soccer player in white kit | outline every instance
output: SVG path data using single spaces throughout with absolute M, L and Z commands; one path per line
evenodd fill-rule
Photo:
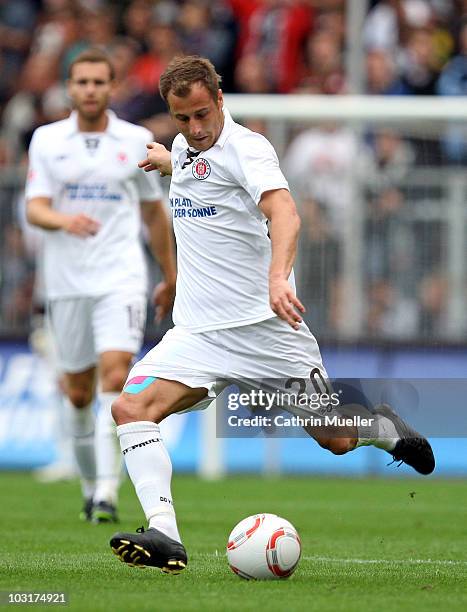
M 295 293 L 292 266 L 296 251 L 299 219 L 274 149 L 265 138 L 235 123 L 224 106 L 219 76 L 209 61 L 198 56 L 173 59 L 160 79 L 160 89 L 180 134 L 175 138 L 171 153 L 158 143 L 148 144 L 147 158 L 139 164 L 147 172 L 158 169 L 161 174 L 171 174 L 170 201 L 177 244 L 177 283 L 173 317 L 175 325 L 155 348 L 133 367 L 120 397 L 112 406 L 118 435 L 128 471 L 150 527 L 137 533 L 116 533 L 110 541 L 113 552 L 130 565 L 160 567 L 166 573 L 177 573 L 186 566 L 187 557 L 178 532 L 171 492 L 171 462 L 163 443 L 158 425 L 168 414 L 206 406 L 216 394 L 216 379 L 284 379 L 290 377 L 308 378 L 315 373 L 326 379 L 317 342 L 302 319 L 303 307 Z M 385 405 L 373 413 L 374 426 L 359 430 L 353 427 L 310 432 L 320 445 L 337 454 L 343 454 L 361 445 L 376 445 L 409 464 L 423 474 L 434 470 L 434 458 L 428 441 L 411 429 Z
M 81 480 L 84 503 L 81 518 L 95 523 L 117 521 L 116 507 L 122 460 L 110 407 L 123 387 L 134 356 L 141 349 L 146 316 L 147 273 L 141 241 L 141 216 L 147 225 L 151 249 L 159 262 L 164 279 L 155 289 L 154 297 L 159 320 L 172 308 L 176 277 L 175 254 L 170 225 L 158 179 L 138 171 L 137 162 L 144 154 L 146 142 L 153 137 L 148 130 L 119 119 L 108 108 L 113 82 L 113 68 L 103 51 L 89 49 L 79 55 L 70 66 L 68 89 L 75 110 L 68 119 L 40 127 L 34 133 L 29 152 L 30 161 L 26 190 L 28 222 L 46 230 L 44 249 L 45 288 L 51 325 L 58 354 L 59 367 L 65 374 L 74 449 Z M 100 409 L 96 418 L 93 409 L 96 387 Z

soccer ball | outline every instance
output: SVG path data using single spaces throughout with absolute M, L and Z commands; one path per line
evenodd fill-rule
M 229 536 L 227 547 L 227 556 L 229 565 L 233 572 L 242 578 L 263 580 L 288 578 L 295 570 L 299 561 L 301 553 L 301 543 L 297 531 L 290 522 L 276 515 L 264 513 L 247 517 L 236 525 Z

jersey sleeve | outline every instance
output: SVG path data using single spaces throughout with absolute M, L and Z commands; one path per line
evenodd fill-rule
M 140 201 L 149 201 L 160 200 L 163 196 L 163 192 L 158 171 L 152 171 L 148 173 L 141 169 L 136 176 L 136 182 Z M 153 135 L 148 131 L 145 136 L 142 148 L 143 153 L 146 149 L 145 144 L 154 140 Z
M 289 190 L 289 185 L 280 168 L 277 155 L 271 143 L 260 134 L 252 132 L 237 138 L 226 147 L 226 165 L 235 182 L 244 188 L 256 204 L 260 202 L 262 194 L 270 190 L 285 188 Z
M 26 199 L 30 199 L 36 197 L 47 197 L 51 198 L 53 195 L 53 183 L 46 163 L 44 157 L 43 145 L 41 145 L 41 140 L 40 133 L 36 130 L 32 138 L 29 149 L 29 164 L 25 192 Z
M 162 199 L 163 193 L 158 173 L 154 171 L 147 173 L 142 170 L 137 175 L 137 185 L 140 201 L 150 201 Z

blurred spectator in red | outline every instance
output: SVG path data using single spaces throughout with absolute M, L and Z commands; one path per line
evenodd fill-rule
M 132 38 L 125 37 L 116 37 L 109 49 L 109 55 L 115 70 L 115 82 L 112 94 L 111 107 L 117 114 L 120 118 L 130 122 L 137 123 L 149 117 L 153 114 L 153 106 L 152 101 L 155 96 L 144 91 L 136 79 L 131 73 L 133 67 L 138 53 L 138 47 Z
M 138 57 L 132 69 L 131 74 L 140 87 L 145 91 L 153 94 L 158 91 L 159 80 L 162 73 L 172 58 L 176 55 L 181 54 L 181 46 L 176 31 L 172 26 L 154 23 L 146 32 L 146 40 L 148 52 Z
M 306 39 L 312 28 L 314 12 L 309 2 L 297 0 L 262 0 L 244 21 L 247 25 L 247 34 L 241 42 L 241 55 L 257 55 L 267 64 L 272 84 L 272 92 L 287 93 L 296 88 L 303 66 L 303 58 L 302 49 Z M 238 0 L 232 3 L 234 10 L 241 8 L 246 13 L 244 6 Z
M 366 93 L 373 95 L 404 95 L 408 93 L 406 88 L 399 77 L 396 65 L 389 51 L 382 48 L 369 51 L 366 56 Z
M 237 29 L 238 33 L 237 40 L 236 57 L 238 58 L 242 56 L 249 36 L 249 26 L 251 17 L 259 8 L 264 0 L 227 0 L 234 14 L 235 19 L 237 23 Z
M 320 31 L 309 36 L 306 43 L 305 60 L 305 69 L 304 69 L 296 90 L 302 93 L 321 94 L 341 94 L 345 93 L 345 75 L 339 38 L 330 31 Z

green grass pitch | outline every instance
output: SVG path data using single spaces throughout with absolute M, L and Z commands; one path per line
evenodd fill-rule
M 45 485 L 36 483 L 28 474 L 0 474 L 2 497 L 1 524 L 0 591 L 65 591 L 69 597 L 68 610 L 105 611 L 133 610 L 170 611 L 286 611 L 316 610 L 321 611 L 454 611 L 467 609 L 467 483 L 423 478 L 396 480 L 300 478 L 269 479 L 261 476 L 233 477 L 220 482 L 202 482 L 191 476 L 175 476 L 173 487 L 180 529 L 189 555 L 189 566 L 178 576 L 164 575 L 157 570 L 128 568 L 111 553 L 108 541 L 116 527 L 84 525 L 77 520 L 80 503 L 78 482 Z M 303 556 L 297 570 L 289 580 L 270 582 L 246 582 L 232 574 L 225 559 L 225 544 L 231 528 L 242 518 L 258 512 L 272 512 L 284 516 L 296 526 L 302 538 Z M 121 529 L 132 530 L 145 523 L 131 485 L 128 481 L 123 486 L 120 505 Z M 37 604 L 20 608 L 45 607 Z

